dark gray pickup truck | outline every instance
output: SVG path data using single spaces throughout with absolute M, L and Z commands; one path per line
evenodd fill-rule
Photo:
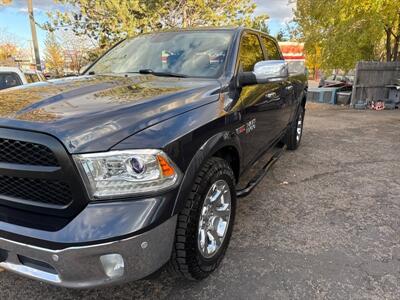
M 257 185 L 285 148 L 295 150 L 300 145 L 305 109 L 307 84 L 305 74 L 291 74 L 275 40 L 260 32 L 243 28 L 219 28 L 173 31 L 146 34 L 120 42 L 88 68 L 83 76 L 25 85 L 0 92 L 0 267 L 25 276 L 61 286 L 79 288 L 99 286 L 144 278 L 156 272 L 163 266 L 187 278 L 198 280 L 205 278 L 218 267 L 228 246 L 234 224 L 237 198 L 245 196 Z

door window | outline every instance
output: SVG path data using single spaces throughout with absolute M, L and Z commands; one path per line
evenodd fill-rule
M 266 37 L 262 37 L 262 41 L 264 45 L 265 49 L 267 53 L 267 56 L 269 60 L 282 60 L 280 52 L 277 46 L 274 41 Z
M 21 85 L 21 81 L 19 77 L 16 73 L 0 73 L 0 90 L 16 86 Z
M 24 74 L 26 79 L 27 83 L 33 83 L 33 80 L 30 74 L 25 74 L 27 73 Z
M 36 74 L 31 74 L 33 82 L 39 82 L 40 80 L 39 76 Z
M 37 74 L 34 74 L 26 73 L 24 74 L 28 83 L 32 83 L 40 81 L 40 80 Z
M 254 70 L 254 66 L 256 63 L 264 60 L 264 57 L 260 43 L 257 35 L 253 34 L 245 34 L 242 39 L 240 47 L 239 58 L 242 69 L 242 71 L 246 72 L 250 72 Z

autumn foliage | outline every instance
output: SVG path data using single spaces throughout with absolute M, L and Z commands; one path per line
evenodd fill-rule
M 308 58 L 320 63 L 321 67 L 326 70 L 339 69 L 349 70 L 354 68 L 357 61 L 366 60 L 396 61 L 400 60 L 399 53 L 400 31 L 400 0 L 365 0 L 361 1 L 347 0 L 297 0 L 297 9 L 295 13 L 295 19 L 302 33 Z
M 184 27 L 242 25 L 267 30 L 266 21 L 269 19 L 267 15 L 254 16 L 256 6 L 253 0 L 177 0 L 55 0 L 59 2 L 73 8 L 67 11 L 58 11 L 49 14 L 51 21 L 44 26 L 51 31 L 57 28 L 72 27 L 76 34 L 89 36 L 97 41 L 101 47 L 106 47 L 127 36 L 132 36 L 146 32 L 162 29 Z

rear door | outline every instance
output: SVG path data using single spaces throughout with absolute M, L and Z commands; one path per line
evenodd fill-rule
M 279 82 L 280 86 L 280 97 L 276 103 L 277 107 L 277 112 L 276 116 L 277 120 L 277 133 L 280 134 L 286 129 L 290 121 L 295 105 L 294 85 L 292 84 L 290 76 L 287 80 L 283 80 Z M 262 36 L 261 39 L 264 49 L 267 60 L 283 60 L 278 44 L 271 38 L 267 36 Z
M 244 123 L 238 132 L 241 137 L 245 154 L 245 165 L 250 164 L 256 160 L 272 143 L 278 137 L 281 126 L 279 122 L 281 105 L 281 91 L 282 85 L 279 83 L 258 84 L 244 87 L 241 90 L 239 101 L 242 109 L 242 114 Z M 254 70 L 254 66 L 257 62 L 265 60 L 263 48 L 258 34 L 251 32 L 245 32 L 241 38 L 238 60 L 239 72 L 249 72 Z

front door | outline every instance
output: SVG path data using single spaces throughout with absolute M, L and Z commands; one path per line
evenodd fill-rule
M 243 148 L 245 153 L 244 164 L 246 165 L 251 164 L 258 159 L 279 135 L 281 128 L 280 118 L 281 118 L 282 99 L 281 95 L 283 86 L 281 82 L 276 83 L 260 84 L 242 87 L 240 95 L 239 102 L 241 106 L 243 125 L 237 130 L 241 138 Z M 238 60 L 239 72 L 250 72 L 254 70 L 254 66 L 257 62 L 265 60 L 263 49 L 257 34 L 248 32 L 243 35 L 241 40 Z

